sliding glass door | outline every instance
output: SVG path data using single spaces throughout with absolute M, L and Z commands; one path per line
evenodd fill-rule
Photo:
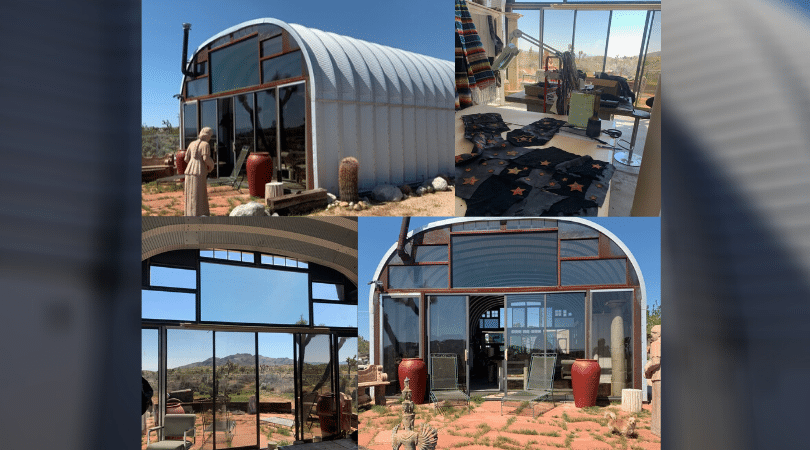
M 469 357 L 469 312 L 467 296 L 429 296 L 428 300 L 429 330 L 428 355 L 453 355 L 456 361 L 457 381 L 460 388 L 469 394 L 470 385 L 469 380 L 469 370 L 472 362 Z M 432 360 L 429 356 L 428 361 L 429 374 L 433 374 Z

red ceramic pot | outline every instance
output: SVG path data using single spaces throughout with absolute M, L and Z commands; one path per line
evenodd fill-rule
M 409 378 L 409 386 L 411 391 L 412 401 L 416 404 L 423 404 L 425 396 L 427 381 L 427 367 L 423 360 L 419 358 L 405 358 L 400 363 L 398 369 L 398 374 L 400 390 L 404 389 L 404 381 L 406 377 Z
M 185 160 L 186 150 L 180 149 L 175 156 L 175 166 L 178 174 L 183 175 L 187 166 Z
M 571 369 L 573 393 L 576 407 L 581 408 L 591 406 L 595 406 L 601 371 L 601 368 L 596 360 L 582 359 L 576 359 Z
M 249 186 L 249 192 L 251 196 L 256 197 L 264 198 L 265 192 L 265 185 L 272 181 L 273 167 L 273 161 L 268 152 L 251 152 L 247 159 L 247 178 Z
M 185 412 L 180 401 L 176 399 L 168 399 L 166 405 L 166 414 L 184 414 Z

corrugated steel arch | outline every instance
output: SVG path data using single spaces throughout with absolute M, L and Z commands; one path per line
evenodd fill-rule
M 287 31 L 302 50 L 309 80 L 312 159 L 313 163 L 314 185 L 337 193 L 337 173 L 339 161 L 346 156 L 356 156 L 360 161 L 360 190 L 369 190 L 381 183 L 395 184 L 412 183 L 427 180 L 441 173 L 448 174 L 452 171 L 454 95 L 453 80 L 454 66 L 451 62 L 295 24 L 288 24 L 273 18 L 264 18 L 238 24 L 210 38 L 197 48 L 197 53 L 215 40 L 244 28 L 261 24 L 273 24 Z

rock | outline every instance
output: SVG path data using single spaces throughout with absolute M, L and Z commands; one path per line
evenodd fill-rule
M 367 202 L 366 201 L 362 201 L 358 203 L 363 210 L 368 209 L 369 206 Z
M 271 215 L 274 217 L 279 217 L 279 214 L 276 212 L 275 212 Z
M 424 186 L 419 186 L 416 191 L 416 195 L 421 196 L 422 196 L 428 193 L 427 190 L 428 189 Z
M 360 200 L 363 202 L 367 205 L 371 202 L 370 201 L 369 197 L 364 197 Z
M 375 201 L 382 202 L 400 201 L 403 197 L 402 193 L 399 188 L 391 185 L 378 185 L 373 189 L 372 193 L 372 197 Z
M 441 177 L 437 177 L 432 181 L 431 186 L 432 186 L 434 190 L 438 192 L 447 190 L 448 186 L 448 185 L 447 181 L 443 178 Z
M 349 205 L 349 203 L 345 201 L 341 201 L 339 204 L 339 206 L 344 207 L 348 207 Z
M 265 205 L 257 202 L 250 202 L 245 204 L 235 207 L 230 214 L 231 217 L 256 216 L 266 216 L 270 215 L 266 212 Z
M 360 211 L 362 210 L 362 206 L 361 208 L 360 204 L 356 204 L 353 206 L 353 210 L 356 211 Z
M 348 206 L 351 208 L 353 208 L 355 204 L 354 202 L 349 202 Z
M 328 193 L 327 192 L 327 196 L 328 204 L 331 204 L 337 200 L 337 198 L 334 194 Z
M 412 193 L 412 190 L 410 186 L 406 184 L 402 185 L 399 188 L 403 195 L 406 196 Z

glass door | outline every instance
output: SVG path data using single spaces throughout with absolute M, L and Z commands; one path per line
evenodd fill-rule
M 469 395 L 470 391 L 469 374 L 472 362 L 470 357 L 469 344 L 469 304 L 467 296 L 429 296 L 428 301 L 429 329 L 428 334 L 428 366 L 429 374 L 433 374 L 432 360 L 430 356 L 439 354 L 444 355 L 455 355 L 457 371 L 457 378 L 458 387 Z
M 388 374 L 389 384 L 386 389 L 386 395 L 394 395 L 400 392 L 398 376 L 398 364 L 405 358 L 416 358 L 421 357 L 419 330 L 420 310 L 419 312 L 420 296 L 395 297 L 382 295 L 381 327 L 383 334 L 381 354 L 384 372 Z
M 214 433 L 214 440 L 217 448 L 237 448 L 257 445 L 256 360 L 256 334 L 241 332 L 215 332 L 215 390 L 214 409 L 216 416 L 208 428 Z
M 217 138 L 216 145 L 217 149 L 218 163 L 222 165 L 222 175 L 229 176 L 233 170 L 236 159 L 236 153 L 234 141 L 234 116 L 233 97 L 217 98 L 217 123 L 216 134 Z
M 592 313 L 591 318 L 591 343 L 593 347 L 592 358 L 598 359 L 601 369 L 601 375 L 600 384 L 610 384 L 611 396 L 620 397 L 622 389 L 632 387 L 632 374 L 633 348 L 632 344 L 633 320 L 633 290 L 605 290 L 591 292 Z

